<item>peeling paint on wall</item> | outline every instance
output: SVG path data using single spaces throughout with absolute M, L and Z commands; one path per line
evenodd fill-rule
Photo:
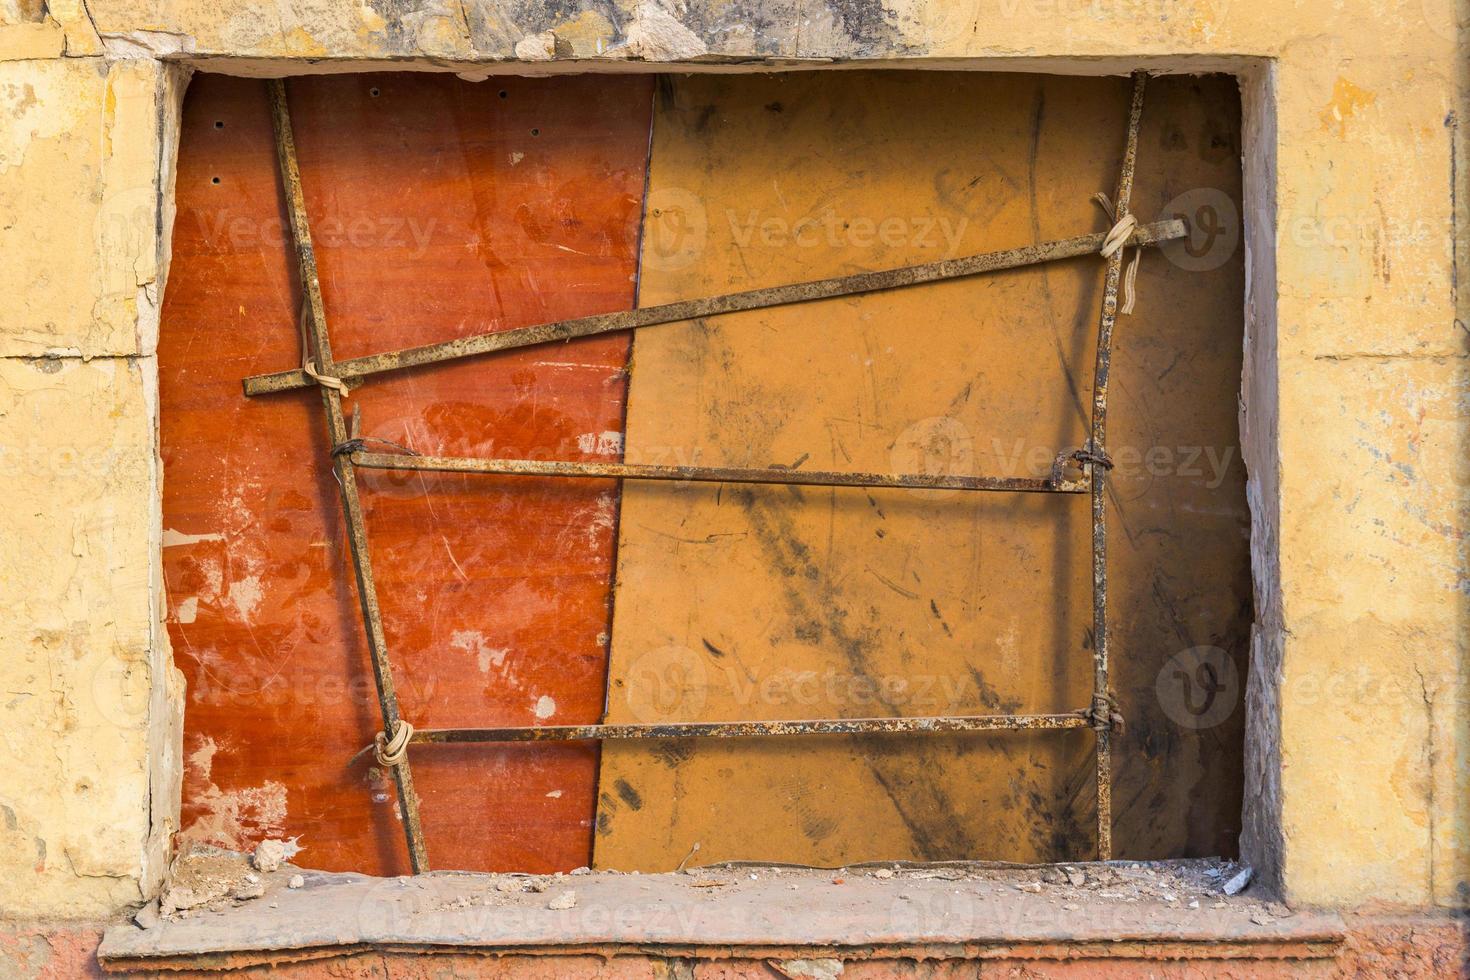
M 26 753 L 1 791 L 17 820 L 0 819 L 6 837 L 0 906 L 15 914 L 100 914 L 137 899 L 159 872 L 157 835 L 177 811 L 178 704 L 156 579 L 158 482 L 149 469 L 156 404 L 149 394 L 154 309 L 166 269 L 171 146 L 167 119 L 179 104 L 179 75 L 160 72 L 156 58 L 245 72 L 325 71 L 382 62 L 484 78 L 495 73 L 628 68 L 637 20 L 653 55 L 704 48 L 695 66 L 872 60 L 1115 74 L 1143 62 L 1167 71 L 1228 69 L 1246 75 L 1251 273 L 1245 421 L 1258 577 L 1256 710 L 1281 724 L 1253 762 L 1262 813 L 1261 855 L 1276 854 L 1289 894 L 1304 901 L 1462 902 L 1469 855 L 1464 697 L 1430 717 L 1423 692 L 1464 692 L 1466 555 L 1463 457 L 1466 378 L 1466 227 L 1464 167 L 1463 3 L 1435 0 L 1372 6 L 1312 0 L 1295 6 L 1231 0 L 1086 4 L 993 0 L 968 5 L 896 0 L 878 6 L 764 0 L 643 6 L 623 0 L 305 4 L 262 10 L 254 0 L 159 5 L 149 0 L 53 0 L 0 27 L 0 150 L 0 287 L 13 302 L 0 316 L 0 445 L 27 462 L 3 476 L 14 549 L 0 557 L 8 633 L 0 635 L 9 738 L 59 750 Z M 1311 685 L 1364 664 L 1403 692 L 1325 695 Z M 137 234 L 98 230 L 101 215 L 137 217 Z M 517 61 L 516 47 L 531 37 L 551 61 Z M 79 445 L 112 466 L 77 469 Z M 1390 232 L 1390 220 L 1424 219 L 1423 231 Z M 129 678 L 141 678 L 152 702 L 136 706 Z M 1427 393 L 1411 413 L 1396 396 L 1407 389 Z M 74 875 L 58 853 L 104 875 Z M 1404 769 L 1394 793 L 1385 794 L 1385 774 Z

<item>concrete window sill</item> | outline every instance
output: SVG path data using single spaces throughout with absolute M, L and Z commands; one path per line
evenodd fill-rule
M 267 876 L 262 897 L 165 921 L 154 914 L 107 930 L 98 957 L 109 970 L 236 966 L 377 950 L 505 953 L 648 952 L 650 947 L 691 956 L 779 957 L 844 950 L 861 959 L 894 951 L 942 947 L 947 958 L 1013 957 L 1027 947 L 1068 950 L 1068 956 L 1305 959 L 1330 957 L 1345 935 L 1338 913 L 1294 911 L 1242 895 L 1228 898 L 1219 891 L 1220 867 L 1207 862 L 1118 863 L 1057 868 L 980 868 L 968 865 L 868 867 L 831 871 L 769 867 L 721 867 L 674 874 L 593 873 L 537 877 L 449 872 L 389 879 L 284 868 Z M 300 887 L 287 887 L 297 873 Z

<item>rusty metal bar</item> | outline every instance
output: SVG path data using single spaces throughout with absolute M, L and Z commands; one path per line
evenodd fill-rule
M 1086 729 L 1091 724 L 1086 711 L 1061 714 L 905 717 L 841 719 L 614 724 L 415 730 L 410 743 L 529 742 L 611 739 L 690 738 L 699 737 L 764 737 L 863 734 L 898 734 L 1024 730 Z
M 1108 463 L 1090 466 L 1092 527 L 1093 622 L 1094 688 L 1090 715 L 1096 738 L 1096 769 L 1098 860 L 1112 859 L 1112 794 L 1111 737 L 1115 708 L 1109 688 L 1109 655 L 1107 621 L 1107 556 L 1106 499 Z M 1112 336 L 1117 314 L 1119 286 L 1126 248 L 1120 248 L 1107 258 L 1103 298 L 1097 342 L 1089 451 L 1100 460 L 1106 460 L 1107 397 L 1110 371 Z M 1134 74 L 1125 152 L 1114 199 L 1116 220 L 1121 220 L 1129 213 L 1147 74 L 1139 71 Z
M 541 477 L 626 479 L 683 482 L 722 483 L 1022 492 L 1085 493 L 1091 487 L 1087 481 L 954 475 L 903 474 L 899 475 L 856 472 L 811 471 L 779 468 L 745 468 L 655 465 L 614 463 L 472 458 L 377 453 L 360 451 L 349 455 L 358 468 Z
M 358 357 L 334 363 L 334 376 L 345 380 L 485 354 L 654 325 L 671 323 L 730 313 L 814 301 L 937 282 L 1098 253 L 1105 239 L 1104 233 L 889 270 L 745 291 L 727 295 L 578 318 L 496 332 L 485 332 L 440 343 Z M 315 383 L 302 370 L 298 369 L 248 377 L 242 383 L 247 397 L 306 387 Z M 1188 232 L 1183 220 L 1170 219 L 1139 227 L 1130 239 L 1130 246 L 1149 246 L 1184 237 Z
M 306 302 L 304 313 L 314 349 L 313 361 L 318 374 L 330 376 L 335 373 L 316 263 L 299 170 L 284 81 L 278 79 L 268 82 L 278 159 L 286 195 L 290 225 Z M 338 455 L 332 460 L 348 531 L 348 538 L 386 738 L 392 737 L 401 719 L 371 565 L 367 536 L 353 462 L 345 455 Z M 412 871 L 416 874 L 430 870 L 411 771 L 406 758 L 391 769 L 398 791 L 400 810 L 406 834 Z M 325 384 L 321 387 L 330 444 L 341 445 L 349 436 L 339 391 Z

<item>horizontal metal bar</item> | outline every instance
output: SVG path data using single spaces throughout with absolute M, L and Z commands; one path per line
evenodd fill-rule
M 484 332 L 451 341 L 337 361 L 332 364 L 334 377 L 351 379 L 484 354 L 636 328 L 763 308 L 868 293 L 883 290 L 942 281 L 1098 253 L 1105 239 L 1103 232 L 1074 238 L 895 269 L 773 287 L 494 332 Z M 244 394 L 252 396 L 306 387 L 315 383 L 300 369 L 244 378 Z M 1128 244 L 1147 247 L 1186 236 L 1188 230 L 1182 220 L 1170 219 L 1139 227 Z
M 355 466 L 366 469 L 405 470 L 515 476 L 622 479 L 684 482 L 925 489 L 1019 492 L 1084 493 L 1090 489 L 1089 482 L 1069 480 L 1055 482 L 1050 478 L 1023 478 L 927 474 L 886 474 L 855 472 L 811 471 L 777 468 L 745 468 L 653 465 L 616 463 L 473 458 L 354 452 L 350 458 Z
M 877 734 L 902 734 L 986 731 L 1079 729 L 1090 727 L 1090 721 L 1080 713 L 1057 714 L 863 718 L 853 719 L 785 720 L 643 724 L 605 724 L 459 729 L 418 729 L 412 733 L 411 743 L 462 743 L 572 741 L 576 740 Z

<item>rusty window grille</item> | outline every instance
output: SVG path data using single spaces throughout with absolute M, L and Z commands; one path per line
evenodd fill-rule
M 394 777 L 412 871 L 417 875 L 431 868 L 407 751 L 410 745 L 616 739 L 787 736 L 1091 729 L 1095 737 L 1097 859 L 1111 859 L 1112 734 L 1122 722 L 1109 688 L 1110 656 L 1107 625 L 1107 532 L 1104 496 L 1110 462 L 1105 450 L 1111 349 L 1125 252 L 1184 237 L 1188 229 L 1177 218 L 1139 226 L 1129 212 L 1147 74 L 1134 73 L 1125 147 L 1115 195 L 1113 231 L 885 271 L 786 285 L 468 336 L 445 342 L 338 361 L 333 359 L 283 79 L 269 82 L 276 147 L 303 296 L 301 324 L 305 346 L 302 368 L 245 378 L 246 397 L 316 386 L 320 388 L 362 616 L 383 721 L 371 748 Z M 1090 497 L 1093 618 L 1093 689 L 1089 705 L 1070 713 L 573 725 L 415 730 L 401 715 L 382 621 L 356 473 L 358 469 L 408 470 L 540 477 L 1077 494 Z M 1105 258 L 1104 291 L 1097 336 L 1089 439 L 1086 446 L 1058 455 L 1047 478 L 805 471 L 791 468 L 743 468 L 425 456 L 409 451 L 373 452 L 349 422 L 341 403 L 348 386 L 379 374 L 548 343 L 729 313 L 932 283 L 1099 253 Z

